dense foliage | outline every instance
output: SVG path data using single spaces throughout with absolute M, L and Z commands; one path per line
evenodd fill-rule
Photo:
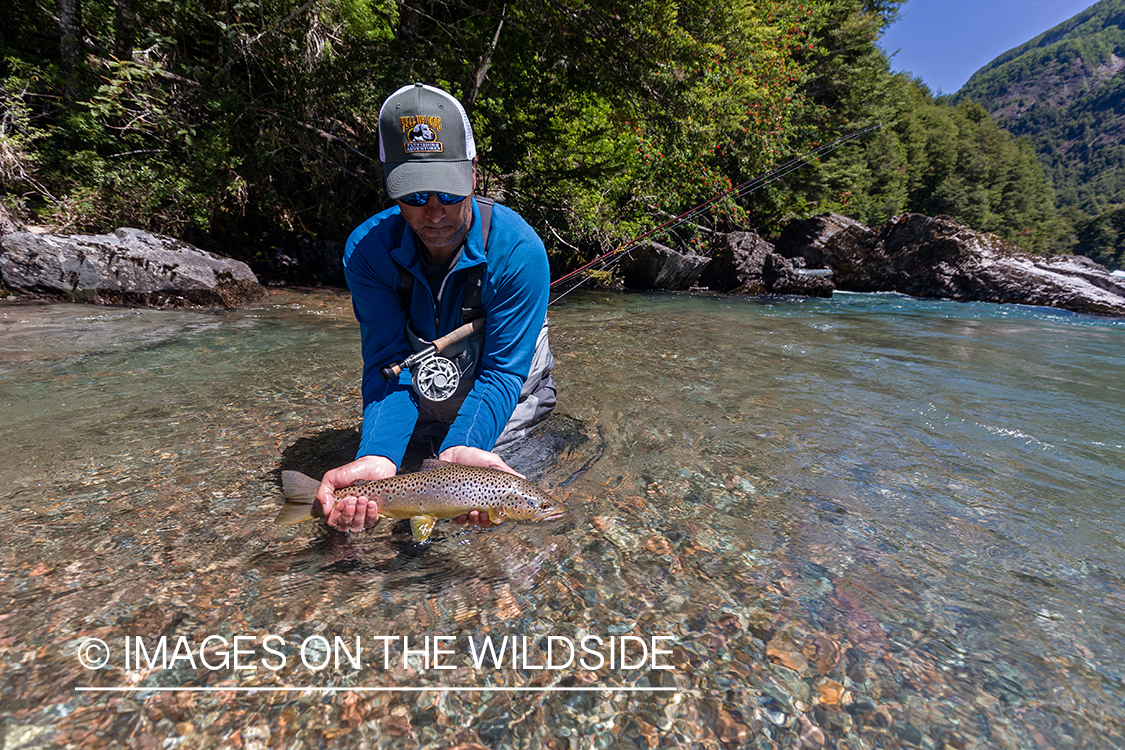
M 375 125 L 381 99 L 406 81 L 421 80 L 447 88 L 465 102 L 478 136 L 484 189 L 522 211 L 547 242 L 556 266 L 591 256 L 840 136 L 879 122 L 880 131 L 740 198 L 718 202 L 675 240 L 689 246 L 704 246 L 707 227 L 756 227 L 769 234 L 788 218 L 834 209 L 873 225 L 905 211 L 944 213 L 979 229 L 995 231 L 1031 249 L 1049 249 L 1058 237 L 1050 192 L 1031 150 L 996 127 L 980 107 L 943 105 L 914 80 L 892 74 L 876 42 L 903 0 L 637 0 L 195 0 L 15 0 L 1 37 L 0 195 L 25 217 L 83 231 L 127 225 L 173 234 L 249 260 L 264 248 L 305 236 L 342 240 L 353 226 L 383 205 Z
M 1125 107 L 1125 77 L 1118 75 L 1125 63 L 1125 0 L 1101 0 L 1075 17 L 997 58 L 975 74 L 956 95 L 956 101 L 978 100 L 1007 130 L 1032 142 L 1053 186 L 1057 205 L 1074 229 L 1074 250 L 1117 268 L 1125 265 L 1125 235 L 1120 234 L 1121 215 L 1125 210 Z

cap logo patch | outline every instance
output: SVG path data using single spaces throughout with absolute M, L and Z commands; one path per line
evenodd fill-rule
M 443 151 L 442 143 L 437 140 L 437 135 L 442 129 L 440 116 L 405 116 L 400 118 L 402 132 L 408 135 L 403 145 L 405 153 L 439 153 Z

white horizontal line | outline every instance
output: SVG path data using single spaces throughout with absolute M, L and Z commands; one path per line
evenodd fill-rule
M 447 687 L 408 686 L 404 687 L 349 687 L 289 686 L 235 686 L 225 687 L 219 686 L 153 687 L 108 687 L 76 686 L 75 692 L 320 692 L 324 693 L 343 692 L 623 692 L 680 692 L 678 687 L 608 687 L 604 686 L 582 687 L 466 687 L 459 686 Z

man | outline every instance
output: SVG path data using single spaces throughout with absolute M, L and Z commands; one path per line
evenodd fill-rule
M 470 123 L 458 100 L 442 90 L 419 83 L 399 89 L 384 102 L 379 115 L 380 158 L 383 163 L 387 193 L 397 204 L 369 219 L 349 236 L 344 255 L 345 273 L 362 336 L 364 414 L 361 443 L 355 461 L 326 473 L 317 494 L 329 525 L 344 531 L 362 530 L 378 520 L 378 498 L 348 498 L 337 503 L 336 491 L 360 481 L 395 476 L 410 440 L 430 439 L 442 461 L 514 471 L 492 450 L 546 417 L 556 401 L 545 321 L 550 272 L 542 241 L 520 216 L 506 207 L 474 198 L 476 149 Z M 450 399 L 438 401 L 427 398 L 428 390 L 412 387 L 409 371 L 384 382 L 379 371 L 483 314 L 484 331 L 443 353 L 457 366 L 462 380 Z M 474 511 L 456 521 L 490 526 L 488 516 Z

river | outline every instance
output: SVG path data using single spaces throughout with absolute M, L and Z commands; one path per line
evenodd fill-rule
M 280 469 L 317 473 L 352 458 L 360 419 L 358 331 L 344 292 L 275 290 L 266 304 L 235 311 L 160 311 L 58 304 L 0 305 L 0 598 L 0 747 L 503 748 L 803 747 L 1104 748 L 1125 743 L 1125 322 L 1027 307 L 915 300 L 895 295 L 837 295 L 829 300 L 768 300 L 702 295 L 575 293 L 550 309 L 561 406 L 532 442 L 507 456 L 568 505 L 564 521 L 468 531 L 440 521 L 430 544 L 419 546 L 391 522 L 348 537 L 316 523 L 277 526 Z

